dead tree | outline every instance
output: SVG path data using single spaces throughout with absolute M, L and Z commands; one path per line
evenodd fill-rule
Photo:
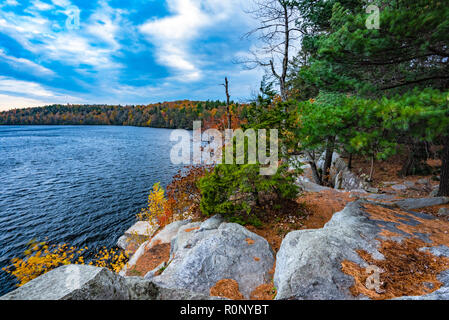
M 222 84 L 225 88 L 226 98 L 227 98 L 226 102 L 227 112 L 228 129 L 232 129 L 232 120 L 230 107 L 230 103 L 229 84 L 228 79 L 229 78 L 225 77 L 225 82 L 226 83 Z
M 279 84 L 280 88 L 280 95 L 283 100 L 287 100 L 287 91 L 286 80 L 292 52 L 295 48 L 293 44 L 304 32 L 296 27 L 299 17 L 299 13 L 296 7 L 290 1 L 284 0 L 252 0 L 253 8 L 245 11 L 255 19 L 259 21 L 259 26 L 244 35 L 244 38 L 256 37 L 260 44 L 255 50 L 250 51 L 250 57 L 239 59 L 237 62 L 244 64 L 248 69 L 253 69 L 259 67 L 264 67 Z

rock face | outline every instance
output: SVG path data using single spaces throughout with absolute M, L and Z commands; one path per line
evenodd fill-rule
M 403 191 L 407 190 L 407 186 L 403 184 L 398 184 L 391 186 L 392 189 L 398 191 Z
M 274 256 L 271 248 L 266 240 L 237 224 L 229 223 L 224 223 L 220 217 L 216 216 L 202 223 L 192 223 L 182 226 L 179 230 L 176 237 L 172 240 L 172 258 L 167 267 L 161 275 L 152 278 L 153 283 L 161 287 L 176 290 L 185 290 L 203 295 L 210 295 L 210 290 L 219 280 L 232 279 L 238 282 L 241 293 L 247 298 L 255 288 L 270 281 L 270 272 L 274 264 Z
M 23 286 L 0 298 L 6 300 L 125 300 L 129 299 L 130 295 L 125 279 L 112 272 L 107 269 L 84 265 L 70 265 L 57 268 L 27 283 Z
M 1 297 L 0 300 L 205 300 L 216 299 L 209 296 L 196 293 L 185 290 L 176 290 L 157 286 L 152 282 L 139 277 L 123 277 L 104 268 L 82 265 L 69 265 L 57 268 L 29 282 L 23 286 Z
M 181 221 L 177 221 L 172 223 L 168 225 L 150 240 L 148 240 L 141 244 L 134 254 L 133 254 L 125 267 L 121 270 L 119 274 L 123 276 L 126 275 L 127 270 L 131 269 L 137 262 L 141 256 L 145 253 L 147 249 L 152 247 L 156 242 L 161 244 L 166 243 L 171 243 L 172 239 L 177 235 L 179 228 L 191 222 L 188 220 L 183 220 Z M 145 239 L 149 239 L 148 237 Z
M 343 272 L 343 263 L 349 262 L 357 265 L 363 270 L 371 265 L 358 254 L 362 249 L 376 261 L 386 261 L 381 249 L 381 241 L 393 241 L 399 244 L 406 239 L 413 239 L 414 243 L 424 243 L 430 247 L 421 249 L 430 251 L 436 256 L 449 256 L 449 249 L 445 244 L 436 248 L 436 243 L 432 243 L 432 239 L 449 239 L 446 231 L 449 224 L 429 215 L 417 213 L 408 213 L 380 204 L 364 200 L 360 200 L 349 204 L 343 211 L 336 213 L 323 229 L 294 231 L 288 234 L 283 241 L 277 256 L 274 284 L 278 291 L 275 299 L 316 299 L 320 300 L 329 299 L 368 299 L 368 296 L 361 294 L 354 295 L 352 289 L 356 284 L 354 276 Z M 438 275 L 438 280 L 443 282 L 443 286 L 427 298 L 449 298 L 449 277 L 446 271 Z M 433 237 L 434 227 L 439 234 Z M 381 208 L 387 209 L 383 215 Z
M 319 192 L 328 190 L 332 190 L 332 188 L 321 186 L 315 183 L 310 181 L 306 178 L 302 176 L 300 176 L 297 181 L 298 186 L 304 191 L 307 192 Z
M 397 205 L 402 209 L 406 210 L 410 210 L 423 208 L 432 206 L 441 205 L 449 203 L 449 198 L 447 197 L 434 197 L 432 198 L 422 198 L 416 199 L 412 198 L 410 199 L 406 199 L 394 202 Z
M 345 162 L 338 153 L 334 152 L 332 159 L 330 173 L 330 180 L 335 189 L 342 189 L 346 191 L 359 190 L 365 190 L 369 188 L 369 184 L 360 178 L 350 170 Z M 304 177 L 300 177 L 298 184 L 305 192 L 318 192 L 329 189 L 318 185 Z M 317 167 L 323 171 L 325 154 L 323 153 L 317 163 Z M 308 162 L 307 157 L 298 157 L 297 160 L 304 163 Z M 310 170 L 310 165 L 304 165 L 301 167 L 305 170 Z
M 139 242 L 141 243 L 152 237 L 159 227 L 156 225 L 152 225 L 148 222 L 144 221 L 138 221 L 126 231 L 124 235 L 118 239 L 117 244 L 118 247 L 126 251 L 132 242 Z
M 346 163 L 338 154 L 335 154 L 333 160 L 331 170 L 331 177 L 333 184 L 336 189 L 342 189 L 346 191 L 357 190 L 366 190 L 369 188 L 369 184 L 361 180 L 358 176 L 351 172 Z
M 296 231 L 289 233 L 283 241 L 277 256 L 276 269 L 274 277 L 274 283 L 278 291 L 276 299 L 355 299 L 349 291 L 354 282 L 353 278 L 341 272 L 341 261 L 350 260 L 362 265 L 365 263 L 354 250 L 362 248 L 379 258 L 383 257 L 377 250 L 377 243 L 375 239 L 380 228 L 373 224 L 361 208 L 360 202 L 350 203 L 343 211 L 336 213 L 323 229 Z

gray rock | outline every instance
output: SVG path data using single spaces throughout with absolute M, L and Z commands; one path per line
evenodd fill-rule
M 27 283 L 23 286 L 0 298 L 7 300 L 125 300 L 129 299 L 129 291 L 125 279 L 107 269 L 84 265 L 66 265 L 50 271 L 35 279 Z
M 395 197 L 394 195 L 386 194 L 371 194 L 365 197 L 365 198 L 374 200 L 389 201 L 395 199 Z
M 377 188 L 370 187 L 366 188 L 366 191 L 370 193 L 376 194 L 380 191 L 379 190 L 378 188 Z
M 342 188 L 342 173 L 340 172 L 335 176 L 334 183 L 334 188 L 337 189 L 337 190 Z
M 343 211 L 336 213 L 333 217 L 322 229 L 294 231 L 286 236 L 277 255 L 276 269 L 274 277 L 274 286 L 278 289 L 276 299 L 304 299 L 309 300 L 320 299 L 355 299 L 364 297 L 353 297 L 349 290 L 354 282 L 353 278 L 341 272 L 341 262 L 345 260 L 352 261 L 366 267 L 366 262 L 359 257 L 356 250 L 363 249 L 372 254 L 374 259 L 381 259 L 385 258 L 377 250 L 378 243 L 376 239 L 380 230 L 379 226 L 370 219 L 368 214 L 361 209 L 362 202 L 358 201 L 349 204 Z
M 133 267 L 144 253 L 156 243 L 171 243 L 172 239 L 176 236 L 179 229 L 185 225 L 190 223 L 190 220 L 183 220 L 181 221 L 177 221 L 172 223 L 168 225 L 151 239 L 146 241 L 142 244 L 139 247 L 136 251 L 132 256 L 124 268 L 120 271 L 119 275 L 125 276 L 127 271 Z
M 149 246 L 149 245 L 151 241 L 149 239 L 139 246 L 139 247 L 135 252 L 130 258 L 126 265 L 124 267 L 119 273 L 119 275 L 124 276 L 126 275 L 127 271 L 133 267 L 137 262 L 141 256 L 143 256 Z
M 397 191 L 403 191 L 407 190 L 407 186 L 406 186 L 403 184 L 397 184 L 392 186 L 391 187 L 391 188 Z
M 433 206 L 445 204 L 449 203 L 449 198 L 447 197 L 434 197 L 432 198 L 413 198 L 396 201 L 394 203 L 402 209 L 405 210 L 410 210 L 423 208 Z
M 332 188 L 321 186 L 315 183 L 310 181 L 307 179 L 303 177 L 299 177 L 298 181 L 297 182 L 298 186 L 305 192 L 319 192 L 329 190 L 333 190 Z
M 159 286 L 158 289 L 158 294 L 156 300 L 186 300 L 190 301 L 201 300 L 227 300 L 222 298 L 216 297 L 212 297 L 208 294 L 203 294 L 186 290 L 163 287 Z
M 439 192 L 439 188 L 437 185 L 437 188 L 433 189 L 433 191 L 428 195 L 431 197 L 437 197 Z
M 449 257 L 449 247 L 444 245 L 439 245 L 441 246 L 430 247 L 426 247 L 418 249 L 421 251 L 428 251 L 434 255 L 438 257 Z
M 159 288 L 152 282 L 147 280 L 140 277 L 126 277 L 125 280 L 127 287 L 128 287 L 129 297 L 130 300 L 154 300 L 158 299 L 159 293 Z
M 440 216 L 444 216 L 445 217 L 449 216 L 449 208 L 440 208 L 438 212 L 439 217 Z
M 147 240 L 153 236 L 159 228 L 156 224 L 152 225 L 147 221 L 138 221 L 127 230 L 125 231 L 124 235 L 119 238 L 117 242 L 117 246 L 121 249 L 126 251 L 129 245 L 132 243 L 139 245 Z
M 212 297 L 195 292 L 191 292 L 187 290 L 180 290 L 157 285 L 150 281 L 140 277 L 122 277 L 107 269 L 83 265 L 70 265 L 57 268 L 29 282 L 23 286 L 1 297 L 0 300 L 216 300 L 221 298 Z
M 210 230 L 217 229 L 224 221 L 223 217 L 220 215 L 216 215 L 211 218 L 207 220 L 201 224 L 200 229 L 201 231 L 206 230 Z
M 386 186 L 392 186 L 398 184 L 398 182 L 396 181 L 389 181 L 381 183 Z
M 161 269 L 166 268 L 167 264 L 167 262 L 162 262 L 161 264 L 154 269 L 146 273 L 146 276 L 145 274 L 144 279 L 148 280 L 152 280 L 156 275 L 156 273 L 160 271 Z
M 407 188 L 413 188 L 415 185 L 415 183 L 411 181 L 405 181 L 404 184 Z
M 426 178 L 421 178 L 423 179 L 420 179 L 416 182 L 419 184 L 423 184 L 425 185 L 430 184 L 430 180 Z
M 180 228 L 190 223 L 192 221 L 190 220 L 183 220 L 179 221 L 176 221 L 168 225 L 155 236 L 152 240 L 153 243 L 157 241 L 157 242 L 164 243 L 171 243 L 171 242 L 176 236 Z
M 120 237 L 117 242 L 117 247 L 118 247 L 123 250 L 127 250 L 128 244 L 129 246 L 129 241 L 127 236 L 124 235 Z
M 391 207 L 370 201 L 359 200 L 348 204 L 344 210 L 335 214 L 332 218 L 322 229 L 294 231 L 288 234 L 283 241 L 277 256 L 274 284 L 277 289 L 276 299 L 335 300 L 368 299 L 364 294 L 356 297 L 351 294 L 350 289 L 354 284 L 354 278 L 342 272 L 342 261 L 349 261 L 353 262 L 364 268 L 368 267 L 368 262 L 360 258 L 358 251 L 363 250 L 370 254 L 374 260 L 381 260 L 386 259 L 378 250 L 380 244 L 378 239 L 388 239 L 393 241 L 400 242 L 407 238 L 421 239 L 430 243 L 427 234 L 416 233 L 410 234 L 403 231 L 399 227 L 399 223 L 385 220 L 375 220 L 364 210 L 364 204 L 368 203 L 391 208 Z M 404 297 L 400 299 L 449 299 L 449 270 L 441 273 L 437 278 L 444 284 L 441 288 L 432 294 L 420 297 Z M 419 225 L 421 219 L 432 220 L 437 218 L 421 213 L 410 212 L 407 216 L 407 220 L 400 220 L 402 224 Z M 436 256 L 449 256 L 449 246 L 431 246 L 419 250 L 427 250 Z M 399 235 L 395 237 L 385 237 L 379 233 L 385 229 Z M 399 212 L 395 213 L 397 219 L 405 216 Z
M 158 286 L 175 290 L 185 290 L 203 295 L 209 295 L 210 290 L 220 279 L 232 279 L 238 282 L 240 290 L 245 297 L 249 298 L 250 293 L 258 286 L 270 281 L 270 272 L 274 264 L 274 256 L 271 248 L 266 240 L 237 224 L 227 223 L 219 223 L 217 217 L 213 220 L 203 224 L 195 223 L 181 227 L 177 236 L 172 243 L 173 257 L 168 266 L 161 275 L 155 277 L 151 280 Z M 253 240 L 254 244 L 247 244 L 247 239 Z M 211 229 L 213 225 L 220 225 L 215 229 Z M 191 228 L 199 228 L 194 230 Z
M 345 169 L 341 174 L 341 188 L 347 191 L 362 189 L 366 190 L 369 186 L 367 183 L 362 181 L 358 176 L 353 173 L 348 169 Z
M 201 222 L 196 222 L 194 223 L 190 223 L 181 227 L 178 232 L 176 236 L 172 239 L 171 246 L 171 250 L 170 255 L 171 259 L 173 259 L 176 252 L 178 252 L 180 248 L 185 248 L 186 243 L 190 239 L 192 234 L 196 233 L 197 230 L 199 230 L 202 224 Z M 190 247 L 194 244 L 190 243 L 187 245 Z M 204 230 L 206 232 L 210 230 Z

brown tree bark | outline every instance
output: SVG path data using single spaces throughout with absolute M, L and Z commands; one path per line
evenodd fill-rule
M 438 196 L 444 196 L 449 197 L 449 137 L 446 137 L 445 140 L 442 156 L 442 163 L 440 181 Z
M 419 174 L 423 174 L 430 169 L 428 165 L 424 162 L 428 159 L 428 155 L 426 143 L 424 142 L 411 141 L 409 145 L 409 150 L 407 158 L 400 172 L 400 176 L 406 176 Z
M 225 87 L 227 102 L 227 107 L 228 125 L 228 129 L 232 129 L 232 122 L 230 106 L 230 102 L 229 85 L 228 79 L 229 78 L 225 77 Z
M 327 184 L 329 182 L 330 170 L 332 164 L 332 160 L 335 144 L 335 137 L 333 136 L 334 137 L 329 137 L 326 149 L 325 160 L 323 168 L 323 172 L 322 177 L 323 183 Z

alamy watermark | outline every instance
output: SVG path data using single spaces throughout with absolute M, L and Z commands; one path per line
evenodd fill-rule
M 380 29 L 380 10 L 378 6 L 371 4 L 369 5 L 368 5 L 366 9 L 366 13 L 369 14 L 369 15 L 366 20 L 365 24 L 367 29 L 371 30 L 376 29 L 376 30 Z
M 65 15 L 65 20 L 62 21 L 62 23 L 54 22 L 51 26 L 53 32 L 60 32 L 64 30 L 70 31 L 79 30 L 80 28 L 80 17 L 81 11 L 78 6 L 74 5 L 69 5 L 71 6 L 65 7 L 61 10 L 58 10 L 54 12 L 56 13 Z
M 385 290 L 381 289 L 381 287 L 383 283 L 380 279 L 380 274 L 384 272 L 384 270 L 374 265 L 371 265 L 366 268 L 366 273 L 370 275 L 366 279 L 365 285 L 367 289 L 371 290 L 375 290 L 376 293 L 379 294 L 385 293 Z
M 65 25 L 68 30 L 76 30 L 80 29 L 80 10 L 77 6 L 73 5 L 67 7 L 65 12 L 67 16 L 66 20 Z
M 279 163 L 279 152 L 278 129 L 273 129 L 269 130 L 269 135 L 266 129 L 261 129 L 257 130 L 251 129 L 244 131 L 241 129 L 234 130 L 230 129 L 225 130 L 224 133 L 216 129 L 209 129 L 203 132 L 201 128 L 201 121 L 193 121 L 193 138 L 191 138 L 191 133 L 186 130 L 173 130 L 169 141 L 178 143 L 172 147 L 170 154 L 172 164 L 197 165 L 235 164 L 239 165 L 248 164 L 261 164 L 260 175 L 274 175 L 277 171 Z M 269 140 L 269 150 L 267 150 L 268 145 L 267 140 Z

